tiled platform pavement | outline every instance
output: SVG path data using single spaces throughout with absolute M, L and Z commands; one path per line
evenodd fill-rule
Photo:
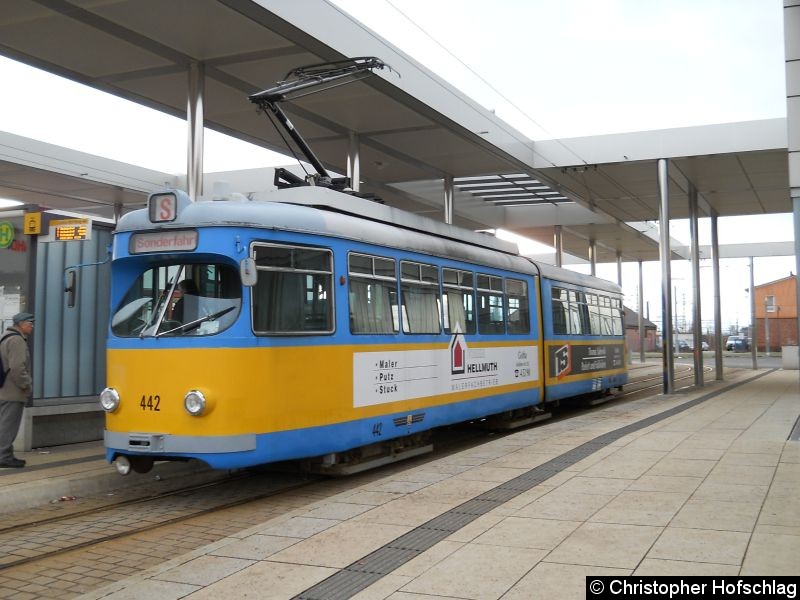
M 681 413 L 623 437 L 466 525 L 353 596 L 359 600 L 469 599 L 583 598 L 586 574 L 715 575 L 798 575 L 800 562 L 800 443 L 785 441 L 800 412 L 797 371 L 775 371 L 728 390 Z M 716 384 L 690 394 L 619 403 L 576 417 L 529 429 L 408 470 L 402 470 L 272 519 L 83 597 L 122 599 L 291 598 L 405 533 L 464 502 L 605 433 L 679 405 L 714 390 Z M 735 377 L 748 378 L 753 372 L 741 372 Z

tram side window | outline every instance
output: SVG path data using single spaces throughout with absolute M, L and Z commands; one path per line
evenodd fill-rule
M 477 279 L 478 303 L 478 331 L 482 334 L 503 334 L 505 330 L 504 322 L 503 283 L 503 278 L 489 275 L 478 274 Z
M 279 334 L 325 332 L 333 332 L 332 252 L 324 249 L 266 244 L 254 246 L 254 256 L 259 277 L 253 291 L 253 327 L 256 332 L 262 334 Z
M 613 333 L 615 336 L 619 336 L 623 335 L 623 319 L 621 303 L 620 299 L 616 298 L 611 298 L 612 306 L 612 315 Z
M 351 253 L 348 258 L 350 327 L 352 334 L 390 334 L 399 332 L 399 319 L 397 301 L 396 261 L 394 259 Z
M 525 334 L 530 333 L 530 323 L 527 284 L 524 280 L 506 279 L 506 294 L 508 310 L 508 334 Z
M 452 333 L 456 331 L 466 334 L 474 334 L 476 330 L 474 299 L 474 274 L 470 272 L 446 268 L 442 270 L 444 311 L 444 328 L 446 333 Z
M 578 335 L 585 333 L 582 326 L 580 306 L 578 302 L 578 292 L 571 290 L 568 291 L 569 299 L 569 317 L 568 322 L 569 334 Z
M 606 296 L 599 296 L 600 305 L 601 335 L 613 335 L 614 333 L 613 316 L 611 306 L 611 299 Z
M 592 335 L 601 335 L 602 330 L 598 300 L 598 296 L 595 294 L 587 294 L 588 314 L 589 314 L 590 330 Z
M 551 295 L 552 299 L 553 334 L 568 334 L 568 329 L 567 323 L 568 305 L 567 292 L 564 288 L 553 287 Z
M 592 333 L 586 294 L 580 291 L 570 292 L 571 302 L 570 304 L 572 312 L 577 313 L 575 328 L 571 333 L 586 335 L 591 335 Z
M 439 274 L 436 266 L 407 261 L 401 261 L 401 284 L 403 327 L 404 333 L 421 334 L 432 334 L 441 332 L 441 304 L 439 296 Z

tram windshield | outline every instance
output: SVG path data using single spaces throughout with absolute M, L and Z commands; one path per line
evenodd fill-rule
M 192 264 L 161 264 L 144 271 L 132 284 L 113 316 L 111 326 L 113 334 L 122 337 L 201 336 L 215 334 L 230 327 L 237 318 L 241 305 L 241 286 L 238 270 L 232 266 L 214 263 Z

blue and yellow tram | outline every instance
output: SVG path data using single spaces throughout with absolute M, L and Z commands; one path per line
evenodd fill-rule
M 148 470 L 154 460 L 200 459 L 214 468 L 227 469 L 302 458 L 328 465 L 390 460 L 412 454 L 427 444 L 426 434 L 438 426 L 496 415 L 519 415 L 571 396 L 603 392 L 626 383 L 620 289 L 609 282 L 532 262 L 518 254 L 514 245 L 323 187 L 303 186 L 273 192 L 260 199 L 192 203 L 179 191 L 151 195 L 147 208 L 123 216 L 114 235 L 112 268 L 112 314 L 107 349 L 108 386 L 100 396 L 106 414 L 105 451 L 121 472 Z

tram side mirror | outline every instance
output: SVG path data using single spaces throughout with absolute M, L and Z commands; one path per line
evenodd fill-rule
M 253 287 L 257 281 L 257 277 L 256 264 L 254 259 L 250 257 L 241 260 L 240 265 L 240 275 L 242 283 L 245 287 Z
M 77 283 L 77 275 L 75 270 L 71 270 L 66 273 L 65 293 L 67 294 L 67 306 L 71 308 L 75 306 L 76 301 Z

